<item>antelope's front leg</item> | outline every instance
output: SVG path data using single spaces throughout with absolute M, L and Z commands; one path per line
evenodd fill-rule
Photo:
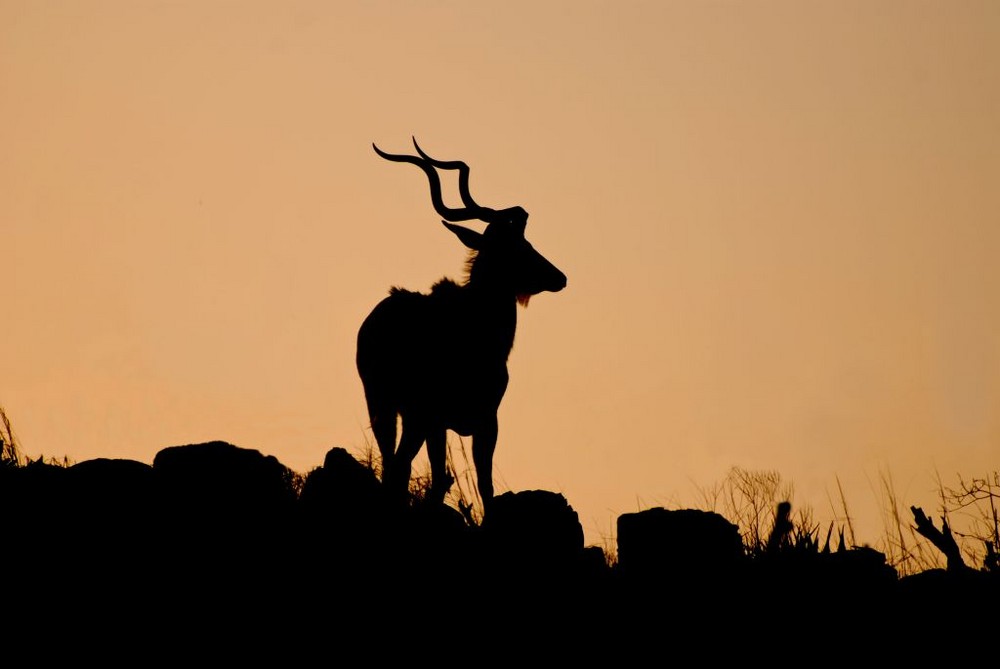
M 442 430 L 433 430 L 428 433 L 427 440 L 428 457 L 431 465 L 431 485 L 428 495 L 428 501 L 435 503 L 443 503 L 444 499 L 454 482 L 454 478 L 447 472 L 446 431 Z
M 493 457 L 498 435 L 498 425 L 496 415 L 485 421 L 481 427 L 474 432 L 472 442 L 473 459 L 475 467 L 479 493 L 483 505 L 484 513 L 492 500 L 494 492 L 492 477 L 492 467 Z

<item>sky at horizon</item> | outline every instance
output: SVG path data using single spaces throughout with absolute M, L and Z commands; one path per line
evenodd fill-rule
M 545 488 L 563 493 L 579 514 L 589 544 L 613 535 L 616 515 L 653 506 L 693 505 L 732 468 L 779 472 L 821 521 L 838 512 L 841 485 L 862 543 L 882 537 L 881 480 L 889 475 L 901 502 L 936 509 L 938 483 L 995 472 L 1000 464 L 1000 123 L 1000 4 L 985 1 L 537 2 L 99 1 L 42 3 L 0 0 L 0 235 L 6 291 L 0 343 L 0 398 L 26 454 L 71 458 L 120 457 L 149 462 L 162 447 L 220 439 L 260 451 L 305 474 L 335 445 L 359 453 L 370 440 L 363 394 L 354 364 L 356 328 L 392 285 L 423 291 L 443 276 L 461 277 L 466 251 L 438 221 L 419 170 L 380 160 L 370 146 L 407 153 L 413 135 L 432 156 L 469 162 L 474 197 L 487 207 L 523 206 L 530 214 L 526 237 L 569 276 L 565 291 L 537 296 L 520 312 L 495 460 L 498 491 Z

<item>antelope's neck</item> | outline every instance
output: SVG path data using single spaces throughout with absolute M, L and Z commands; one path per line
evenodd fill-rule
M 480 341 L 494 350 L 502 353 L 505 359 L 512 349 L 517 323 L 517 306 L 515 297 L 470 288 L 471 305 L 470 314 L 472 321 L 471 325 Z

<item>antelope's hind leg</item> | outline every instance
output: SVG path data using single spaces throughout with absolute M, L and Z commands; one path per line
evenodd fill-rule
M 384 476 L 384 480 L 390 488 L 391 494 L 400 496 L 405 500 L 409 489 L 412 462 L 423 445 L 426 437 L 426 431 L 420 426 L 404 417 L 402 424 L 402 432 L 397 450 L 391 461 L 391 467 Z
M 387 485 L 387 474 L 393 467 L 394 454 L 396 449 L 397 421 L 397 413 L 393 410 L 382 410 L 369 403 L 369 416 L 371 428 L 381 455 L 382 465 L 382 477 L 383 485 Z
M 429 502 L 441 504 L 455 480 L 447 470 L 446 430 L 432 430 L 428 433 L 427 440 L 428 456 L 431 467 L 431 486 L 428 495 Z

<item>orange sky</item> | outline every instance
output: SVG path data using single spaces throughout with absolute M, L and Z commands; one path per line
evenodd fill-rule
M 419 170 L 381 161 L 370 148 L 407 152 L 412 134 L 430 154 L 471 164 L 473 193 L 482 205 L 529 210 L 528 238 L 568 275 L 566 291 L 536 297 L 521 314 L 496 456 L 498 490 L 542 488 L 563 492 L 579 513 L 589 543 L 613 534 L 616 515 L 655 505 L 699 504 L 699 490 L 721 480 L 731 466 L 776 470 L 795 486 L 796 500 L 828 519 L 838 477 L 865 542 L 881 536 L 877 478 L 888 471 L 904 503 L 935 509 L 935 472 L 947 480 L 996 471 L 1000 456 L 1000 4 L 988 1 L 589 2 L 23 1 L 0 0 L 0 237 L 5 285 L 0 343 L 0 398 L 28 455 L 151 459 L 164 446 L 219 439 L 260 450 L 305 474 L 335 445 L 359 452 L 368 436 L 363 394 L 354 365 L 355 335 L 364 315 L 394 284 L 424 290 L 442 276 L 461 276 L 466 252 L 438 221 Z

